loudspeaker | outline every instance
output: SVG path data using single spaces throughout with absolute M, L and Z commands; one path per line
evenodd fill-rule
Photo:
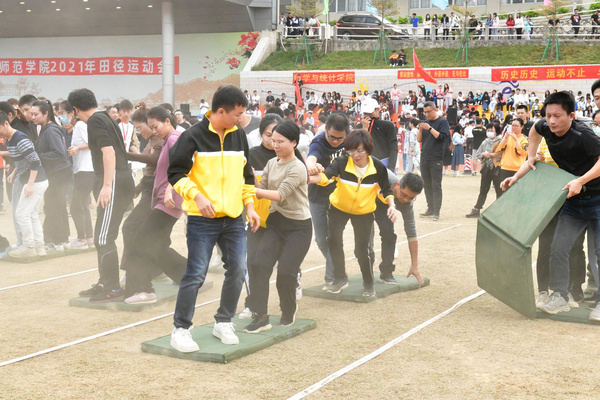
M 180 106 L 180 110 L 185 114 L 190 115 L 190 108 L 189 104 L 185 103 L 181 103 Z
M 446 112 L 447 116 L 447 120 L 448 122 L 451 126 L 456 125 L 457 121 L 457 108 L 449 107 Z

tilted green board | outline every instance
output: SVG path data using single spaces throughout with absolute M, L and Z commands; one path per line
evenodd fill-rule
M 525 246 L 532 246 L 543 230 L 563 204 L 566 199 L 568 192 L 562 190 L 567 183 L 577 177 L 558 168 L 538 161 L 535 171 L 531 170 L 482 213 L 482 217 L 519 243 Z
M 535 171 L 531 170 L 486 210 L 478 222 L 476 249 L 476 262 L 478 285 L 499 300 L 529 318 L 536 318 L 536 313 L 531 258 L 531 247 L 544 229 L 566 200 L 567 192 L 562 190 L 567 183 L 576 177 L 549 164 L 537 163 Z

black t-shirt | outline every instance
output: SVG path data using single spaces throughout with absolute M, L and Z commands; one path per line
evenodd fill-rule
M 449 125 L 446 119 L 439 117 L 433 121 L 425 121 L 437 132 L 439 132 L 439 136 L 436 138 L 431 134 L 430 130 L 422 129 L 422 142 L 421 159 L 431 161 L 441 161 L 443 158 L 446 144 L 450 137 Z
M 522 132 L 527 138 L 528 136 L 532 126 L 534 125 L 534 122 L 532 120 L 528 120 L 525 124 L 523 129 Z
M 104 176 L 103 154 L 101 149 L 104 147 L 113 147 L 115 152 L 116 168 L 116 173 L 129 173 L 129 166 L 126 157 L 126 152 L 124 142 L 117 124 L 105 111 L 98 111 L 88 118 L 87 122 L 88 138 L 88 143 L 92 158 L 93 167 L 97 176 Z
M 592 168 L 600 156 L 600 139 L 585 123 L 575 120 L 573 120 L 570 130 L 564 135 L 560 137 L 551 132 L 550 128 L 543 118 L 535 124 L 535 128 L 538 133 L 545 138 L 550 153 L 555 162 L 560 168 L 577 176 L 582 176 Z M 600 193 L 600 177 L 592 180 L 585 185 L 586 189 Z
M 308 155 L 316 157 L 317 163 L 321 164 L 326 169 L 331 163 L 334 160 L 343 154 L 344 148 L 343 143 L 336 147 L 330 145 L 326 138 L 326 132 L 323 132 L 314 138 L 310 145 Z M 321 203 L 329 201 L 329 195 L 333 192 L 336 187 L 335 182 L 325 186 L 320 186 L 316 184 L 308 184 L 308 197 L 311 202 L 319 202 Z
M 580 21 L 581 17 L 578 15 L 572 15 L 570 19 L 572 25 L 578 26 L 580 25 Z
M 251 167 L 257 172 L 263 170 L 269 160 L 277 156 L 274 150 L 268 150 L 262 143 L 258 146 L 253 147 L 249 151 L 249 162 Z
M 598 14 L 593 14 L 591 17 L 592 21 L 597 25 L 599 25 L 600 23 L 600 19 Z
M 473 136 L 473 149 L 476 150 L 479 148 L 482 143 L 486 138 L 486 129 L 482 126 L 476 126 L 473 130 L 472 132 Z

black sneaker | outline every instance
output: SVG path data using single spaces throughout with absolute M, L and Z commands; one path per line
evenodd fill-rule
M 466 214 L 466 218 L 479 218 L 480 216 L 480 210 L 476 208 L 473 208 L 471 212 L 468 214 Z
M 125 298 L 123 289 L 116 289 L 112 290 L 104 290 L 96 296 L 90 298 L 90 303 L 97 303 L 116 302 L 121 301 Z
M 364 284 L 363 297 L 375 297 L 376 295 L 375 289 L 373 284 L 372 283 L 370 284 Z
M 420 216 L 421 217 L 425 218 L 429 218 L 434 216 L 433 211 L 429 210 L 428 209 L 425 213 L 421 213 Z
M 255 317 L 253 321 L 248 325 L 244 328 L 243 332 L 248 333 L 258 333 L 264 331 L 269 330 L 273 327 L 270 323 L 268 315 L 260 315 Z
M 379 283 L 394 285 L 397 285 L 397 282 L 392 274 L 385 274 L 381 273 L 378 280 Z
M 79 296 L 82 297 L 92 297 L 96 296 L 104 291 L 104 288 L 102 284 L 96 283 L 89 289 L 79 292 Z
M 344 279 L 335 280 L 333 283 L 326 291 L 330 293 L 335 293 L 335 294 L 339 293 L 344 289 L 348 287 L 348 279 L 346 278 L 342 278 Z
M 290 315 L 286 315 L 286 314 L 282 312 L 282 316 L 281 316 L 279 325 L 282 326 L 290 326 L 294 324 L 295 322 L 295 317 L 298 307 L 296 302 L 296 304 L 293 313 Z
M 581 285 L 575 285 L 571 288 L 570 292 L 575 302 L 579 303 L 583 301 L 584 299 L 584 295 Z

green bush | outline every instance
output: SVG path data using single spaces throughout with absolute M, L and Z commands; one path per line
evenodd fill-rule
M 337 20 L 333 20 L 329 22 L 330 26 L 335 26 L 337 24 Z
M 398 21 L 392 17 L 386 17 L 386 19 L 392 23 L 396 24 L 395 23 Z
M 557 14 L 565 14 L 570 13 L 570 10 L 568 8 L 564 7 L 561 7 L 557 9 Z
M 397 23 L 400 24 L 409 24 L 409 18 L 399 17 L 398 16 Z
M 579 11 L 583 11 L 584 10 L 584 6 L 580 5 L 575 8 Z
M 600 9 L 600 2 L 596 2 L 598 3 L 594 3 L 590 5 L 589 9 L 592 10 Z
M 538 12 L 531 10 L 523 13 L 522 14 L 523 17 L 529 16 L 531 18 L 539 17 L 541 15 Z
M 500 20 L 504 20 L 508 19 L 508 15 L 510 14 L 502 14 L 498 15 L 498 17 Z

